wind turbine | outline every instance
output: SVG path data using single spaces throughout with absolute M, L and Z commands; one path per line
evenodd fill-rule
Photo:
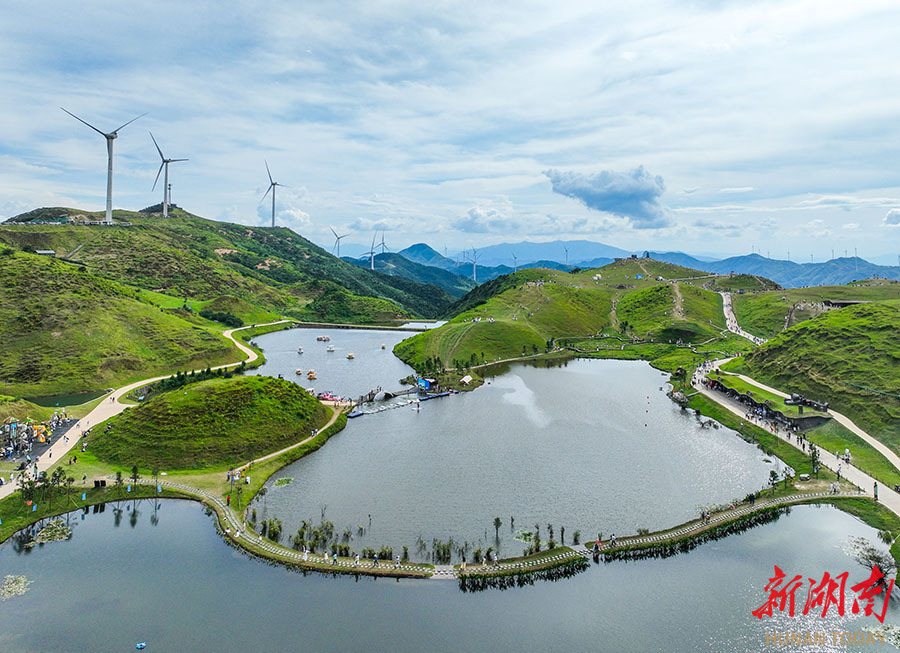
M 147 114 L 142 114 L 125 123 L 111 132 L 107 133 L 103 132 L 97 128 L 64 108 L 60 107 L 64 112 L 73 117 L 105 137 L 107 143 L 108 159 L 107 189 L 106 198 L 106 222 L 112 222 L 112 189 L 113 167 L 113 142 L 118 136 L 118 131 Z
M 382 251 L 381 253 L 384 254 L 386 250 L 387 250 L 391 249 L 387 247 L 385 243 L 384 236 L 385 232 L 386 231 L 382 230 L 382 238 L 380 244 Z
M 514 273 L 517 272 L 517 255 L 513 252 L 511 252 L 511 254 L 514 260 Z
M 568 255 L 569 251 L 567 246 L 564 246 L 565 254 L 565 263 L 567 267 L 568 265 Z
M 275 228 L 275 187 L 278 186 L 287 187 L 273 180 L 266 160 L 265 162 L 267 172 L 270 182 L 270 184 L 266 192 L 260 201 L 260 205 L 271 190 L 272 194 L 272 228 Z
M 161 172 L 165 169 L 164 180 L 164 196 L 162 205 L 164 218 L 168 217 L 168 208 L 170 197 L 170 186 L 168 182 L 168 167 L 169 163 L 174 162 L 188 161 L 190 159 L 167 159 L 163 154 L 151 131 L 149 132 L 162 161 L 152 188 L 154 191 Z
M 340 258 L 340 240 L 349 235 L 350 234 L 338 235 L 332 227 L 330 228 L 336 239 L 333 248 L 333 253 L 336 247 L 337 257 Z
M 471 259 L 473 267 L 473 281 L 477 283 L 477 260 L 478 256 L 477 251 L 473 246 L 472 251 L 472 259 Z
M 370 268 L 373 272 L 375 269 L 374 260 L 375 252 L 374 248 L 375 246 L 375 242 L 377 235 L 377 231 L 373 236 L 372 244 L 369 251 L 370 259 Z

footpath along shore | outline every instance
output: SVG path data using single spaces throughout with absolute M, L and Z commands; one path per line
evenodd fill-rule
M 38 473 L 49 470 L 52 466 L 65 458 L 69 452 L 79 444 L 83 431 L 99 424 L 123 411 L 130 406 L 119 401 L 134 390 L 151 383 L 169 378 L 171 374 L 138 381 L 119 388 L 104 396 L 101 402 L 89 413 L 74 424 L 69 430 L 68 443 L 61 437 L 42 455 L 37 463 Z M 253 327 L 246 326 L 223 331 L 222 335 L 231 341 L 246 357 L 243 361 L 215 366 L 211 369 L 215 370 L 236 367 L 242 363 L 252 363 L 258 359 L 258 353 L 232 336 L 234 332 Z M 15 483 L 8 483 L 0 487 L 0 501 L 19 490 Z M 269 323 L 252 325 L 256 327 L 270 326 L 290 322 L 292 320 L 280 320 Z

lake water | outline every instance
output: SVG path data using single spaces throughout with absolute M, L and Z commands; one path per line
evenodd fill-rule
M 106 394 L 107 390 L 97 390 L 78 393 L 26 398 L 26 400 L 43 407 L 72 406 L 83 404 L 91 401 Z
M 263 349 L 267 362 L 249 373 L 276 377 L 280 374 L 286 379 L 295 381 L 306 388 L 312 387 L 318 392 L 330 392 L 338 395 L 355 398 L 379 386 L 386 390 L 401 390 L 400 379 L 414 373 L 412 369 L 392 354 L 393 345 L 414 334 L 410 332 L 391 330 L 305 329 L 279 330 L 254 339 Z M 316 370 L 317 380 L 308 380 L 306 374 L 309 369 Z M 315 337 L 328 334 L 330 342 L 318 342 Z M 352 352 L 356 358 L 350 360 L 345 357 Z M 334 346 L 334 352 L 327 352 L 328 345 Z M 297 353 L 302 346 L 304 354 Z
M 798 507 L 778 521 L 701 547 L 671 559 L 597 565 L 573 578 L 512 590 L 462 594 L 454 581 L 415 581 L 305 575 L 248 558 L 225 544 L 198 504 L 173 500 L 136 502 L 138 514 L 125 502 L 118 518 L 112 504 L 101 514 L 70 515 L 75 530 L 71 541 L 50 543 L 24 553 L 12 540 L 0 546 L 0 574 L 26 575 L 32 582 L 28 593 L 0 603 L 0 649 L 5 653 L 75 651 L 133 651 L 136 642 L 147 641 L 147 651 L 423 651 L 594 651 L 737 652 L 766 650 L 765 631 L 856 631 L 875 620 L 843 618 L 781 617 L 759 621 L 750 613 L 765 602 L 764 588 L 776 563 L 787 573 L 820 578 L 826 569 L 834 575 L 848 570 L 853 584 L 868 574 L 840 550 L 849 534 L 875 539 L 874 530 L 831 507 Z M 886 622 L 896 622 L 900 615 L 891 605 Z M 846 651 L 855 647 L 830 646 L 811 650 Z M 888 645 L 868 650 L 893 650 Z
M 542 368 L 519 364 L 475 391 L 354 419 L 321 450 L 281 470 L 270 481 L 265 501 L 257 506 L 258 515 L 282 519 L 285 535 L 293 535 L 304 520 L 317 525 L 323 518 L 333 522 L 338 532 L 352 531 L 352 549 L 408 546 L 412 559 L 427 560 L 435 538 L 477 548 L 498 545 L 492 521 L 500 516 L 499 547 L 503 555 L 519 554 L 525 547 L 514 535 L 539 523 L 544 541 L 552 523 L 557 540 L 561 526 L 566 528 L 568 542 L 577 529 L 585 540 L 600 533 L 634 534 L 637 528 L 662 529 L 696 517 L 703 506 L 728 502 L 765 486 L 771 470 L 782 466 L 725 428 L 703 428 L 692 414 L 681 410 L 662 391 L 667 376 L 645 363 L 632 361 L 576 360 L 559 367 Z M 332 330 L 332 343 L 366 354 L 351 362 L 319 351 L 313 331 L 307 334 L 320 376 L 339 394 L 358 393 L 357 388 L 404 376 L 412 370 L 379 349 L 386 338 L 388 349 L 406 334 Z M 297 331 L 261 337 L 268 361 L 259 373 L 281 373 L 295 361 Z M 363 381 L 346 373 L 347 366 L 359 364 L 374 380 Z M 273 483 L 284 476 L 294 481 L 278 488 Z

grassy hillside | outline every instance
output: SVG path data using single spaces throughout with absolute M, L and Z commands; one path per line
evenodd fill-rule
M 333 316 L 316 313 L 315 288 L 308 287 L 311 282 L 329 280 L 346 295 L 343 303 L 350 304 L 362 297 L 373 297 L 393 303 L 396 307 L 393 312 L 403 317 L 413 315 L 436 316 L 453 300 L 441 289 L 409 280 L 369 271 L 336 258 L 290 229 L 255 227 L 207 220 L 182 212 L 167 220 L 134 212 L 116 211 L 114 217 L 134 223 L 129 227 L 113 227 L 66 225 L 28 225 L 4 224 L 0 229 L 0 242 L 24 251 L 52 249 L 60 256 L 82 263 L 94 274 L 149 290 L 194 300 L 207 301 L 222 295 L 232 296 L 267 310 L 272 310 L 301 319 L 332 320 Z M 357 312 L 362 319 L 370 312 L 366 307 Z M 54 211 L 76 213 L 70 209 L 54 209 Z
M 745 358 L 744 362 L 729 364 L 728 369 L 741 372 L 786 392 L 798 392 L 812 398 L 829 401 L 834 409 L 845 414 L 866 430 L 900 453 L 900 339 L 897 335 L 897 326 L 900 322 L 900 300 L 883 302 L 858 305 L 831 311 L 788 329 Z
M 738 293 L 767 291 L 768 290 L 780 290 L 781 288 L 777 283 L 761 276 L 746 274 L 716 276 L 706 287 L 711 290 Z
M 869 280 L 844 286 L 827 286 L 786 289 L 768 292 L 753 293 L 733 296 L 733 307 L 737 318 L 742 327 L 751 333 L 764 337 L 772 337 L 784 329 L 787 321 L 787 327 L 793 326 L 822 313 L 824 309 L 820 304 L 825 300 L 879 301 L 893 299 L 900 299 L 900 282 L 885 280 Z
M 0 395 L 0 423 L 11 417 L 20 420 L 30 418 L 40 422 L 49 419 L 53 413 L 55 409 L 51 408 L 42 407 L 22 399 L 4 395 Z
M 138 300 L 134 289 L 94 275 L 84 269 L 49 258 L 6 250 L 0 257 L 0 393 L 23 397 L 102 389 L 159 373 L 236 361 L 242 357 L 229 341 L 212 331 L 190 323 L 153 305 Z
M 602 347 L 591 339 L 599 334 L 615 339 L 617 352 L 609 352 L 608 356 L 654 358 L 669 354 L 678 340 L 694 342 L 729 340 L 720 333 L 725 326 L 720 295 L 699 287 L 700 281 L 679 283 L 656 281 L 657 277 L 670 278 L 693 278 L 701 275 L 695 271 L 646 259 L 628 259 L 594 270 L 574 274 L 552 270 L 525 270 L 493 280 L 478 287 L 453 305 L 450 310 L 457 312 L 445 326 L 408 338 L 394 348 L 398 356 L 420 370 L 432 369 L 436 358 L 445 369 L 543 352 L 551 339 L 594 352 Z M 634 356 L 625 355 L 622 341 L 631 342 L 635 338 L 661 343 L 654 350 L 646 349 Z
M 288 381 L 260 376 L 208 380 L 165 393 L 133 408 L 110 420 L 110 431 L 91 436 L 88 451 L 104 462 L 151 469 L 156 465 L 165 470 L 228 466 L 281 449 L 310 435 L 312 429 L 322 426 L 328 419 L 328 409 L 297 385 Z

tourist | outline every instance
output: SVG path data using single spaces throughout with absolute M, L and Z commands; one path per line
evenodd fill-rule
M 378 562 L 378 558 L 377 554 L 374 554 L 373 558 L 373 562 L 372 566 L 375 567 L 377 566 Z
M 304 549 L 303 560 L 304 562 L 308 560 L 309 549 L 307 548 Z
M 400 555 L 396 556 L 395 567 L 395 568 L 399 569 L 400 565 Z
M 878 488 L 877 481 L 875 481 L 873 486 L 874 500 L 878 502 Z
M 333 555 L 332 564 L 335 565 L 336 565 L 338 556 L 337 555 L 336 551 Z
M 355 558 L 355 566 L 359 566 L 360 560 L 360 558 L 359 553 L 356 553 Z

